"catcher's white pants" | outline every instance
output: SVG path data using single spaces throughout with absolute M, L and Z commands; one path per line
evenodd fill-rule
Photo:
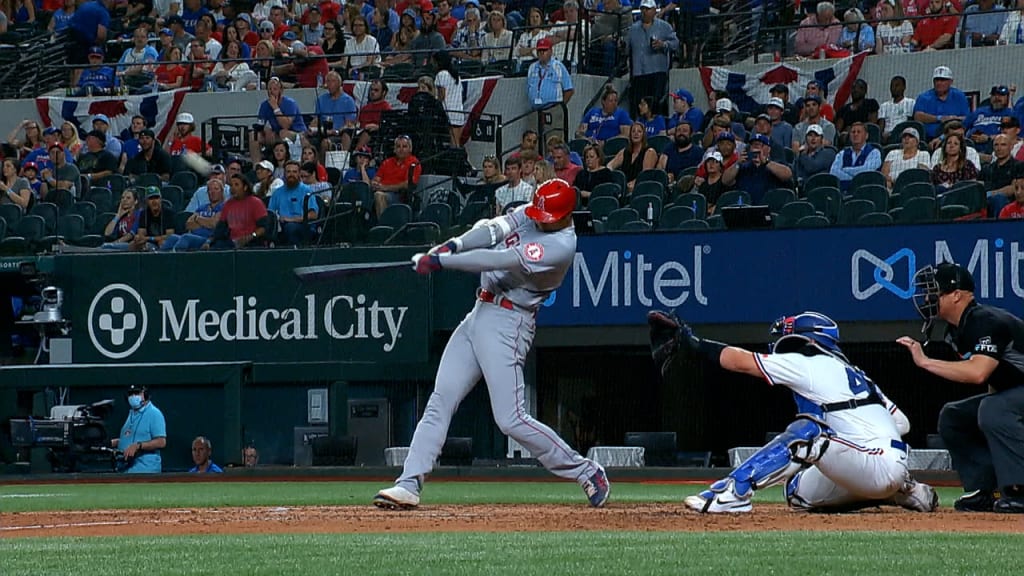
M 795 488 L 790 494 L 790 499 L 811 507 L 837 506 L 870 500 L 888 499 L 901 489 L 910 476 L 907 466 L 906 446 L 899 442 L 878 440 L 869 446 L 862 446 L 839 437 L 833 437 L 824 455 L 814 466 L 803 471 L 793 481 Z

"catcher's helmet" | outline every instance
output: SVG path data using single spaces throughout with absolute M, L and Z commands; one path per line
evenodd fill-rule
M 772 335 L 779 337 L 772 346 L 772 351 L 778 353 L 791 352 L 799 349 L 807 344 L 817 345 L 831 352 L 840 352 L 839 345 L 839 328 L 835 321 L 823 314 L 811 311 L 806 311 L 796 315 L 781 318 L 773 324 L 770 331 Z
M 555 178 L 540 185 L 535 192 L 531 205 L 526 208 L 525 212 L 528 217 L 538 222 L 545 223 L 551 223 L 556 222 L 572 212 L 576 204 L 576 192 L 572 185 L 564 180 Z

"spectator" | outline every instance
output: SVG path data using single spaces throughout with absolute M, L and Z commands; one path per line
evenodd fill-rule
M 288 143 L 281 141 L 274 143 L 271 147 L 271 153 L 270 160 L 274 166 L 273 172 L 276 178 L 284 179 L 285 166 L 288 161 L 292 159 Z
M 877 123 L 879 110 L 879 104 L 876 99 L 866 97 L 868 90 L 868 83 L 862 79 L 856 79 L 850 90 L 851 102 L 845 105 L 837 112 L 835 126 L 837 131 L 841 133 L 846 132 L 854 123 Z
M 125 251 L 129 250 L 136 226 L 136 222 L 141 212 L 139 208 L 139 200 L 135 188 L 128 188 L 122 192 L 115 215 L 107 224 L 104 230 L 104 237 L 107 241 L 100 248 L 111 250 Z
M 444 39 L 446 46 L 451 45 L 459 23 L 452 15 L 451 10 L 451 6 L 449 0 L 438 0 L 434 5 L 433 12 L 436 17 L 436 28 L 438 32 Z
M 221 53 L 224 59 L 216 63 L 210 75 L 210 79 L 214 88 L 218 91 L 240 91 L 255 90 L 260 82 L 256 73 L 251 70 L 246 62 L 240 61 L 243 56 L 241 52 L 242 44 L 235 39 L 227 42 Z
M 918 20 L 915 26 L 915 32 L 910 44 L 913 51 L 930 51 L 953 47 L 953 41 L 959 19 L 949 7 L 947 0 L 929 0 L 925 18 Z
M 393 34 L 391 44 L 392 53 L 385 58 L 384 62 L 384 66 L 403 63 L 412 61 L 412 56 L 407 51 L 412 49 L 413 43 L 420 33 L 416 26 L 416 22 L 417 16 L 415 11 L 411 9 L 407 9 L 401 13 L 399 29 Z
M 785 104 L 781 98 L 777 97 L 771 97 L 765 108 L 771 127 L 770 134 L 773 152 L 791 147 L 793 139 L 793 132 L 794 128 L 784 119 L 785 109 Z
M 393 15 L 397 23 L 398 19 L 397 13 L 385 4 L 381 3 L 376 8 L 372 14 L 370 22 L 371 24 L 371 33 L 377 41 L 378 46 L 383 48 L 382 51 L 391 48 L 394 32 L 389 24 L 389 18 Z M 338 37 L 342 36 L 340 26 L 337 27 Z
M 248 446 L 243 449 L 243 460 L 245 468 L 254 468 L 258 465 L 259 459 L 259 454 L 257 450 L 254 446 Z
M 720 124 L 730 131 L 739 139 L 743 139 L 747 137 L 745 126 L 741 123 L 735 121 L 735 107 L 732 101 L 728 98 L 719 98 L 715 103 L 715 108 L 714 112 L 709 110 L 706 119 L 708 127 L 702 145 L 709 146 L 714 143 L 714 139 L 717 135 L 712 127 Z
M 547 137 L 545 144 L 545 150 L 547 154 L 546 160 L 552 161 L 551 150 L 558 145 L 566 145 L 568 150 L 568 146 L 563 138 L 558 134 L 552 134 Z M 583 167 L 583 161 L 579 154 L 573 151 L 569 150 L 568 160 L 573 164 Z M 572 180 L 567 180 L 567 182 L 572 182 Z
M 796 34 L 796 51 L 799 56 L 808 57 L 814 57 L 819 54 L 823 47 L 838 43 L 841 30 L 840 22 L 835 18 L 835 6 L 830 2 L 819 2 L 816 6 L 816 13 L 808 16 L 801 22 Z
M 305 199 L 311 192 L 309 188 L 300 181 L 300 165 L 298 161 L 290 160 L 285 165 L 285 184 L 277 189 L 271 198 L 268 209 L 276 213 L 281 224 L 281 231 L 280 238 L 289 245 L 296 246 L 306 245 L 312 237 L 313 230 L 306 220 L 316 219 L 318 208 L 315 202 L 309 203 L 308 210 L 304 210 Z
M 347 39 L 346 41 L 343 30 L 340 24 L 334 21 L 328 21 L 324 23 L 324 37 L 321 43 L 321 47 L 326 55 L 328 66 L 332 68 L 341 67 L 347 67 L 350 58 L 345 56 Z
M 955 134 L 966 141 L 966 131 L 961 121 L 954 120 L 945 123 L 943 129 L 943 134 L 934 140 L 935 150 L 932 154 L 931 163 L 933 167 L 939 163 L 940 159 L 942 144 L 949 136 Z M 968 146 L 966 150 L 966 160 L 974 165 L 974 166 L 980 174 L 982 164 L 979 153 L 972 147 Z
M 891 100 L 881 104 L 878 116 L 878 123 L 882 131 L 883 139 L 888 141 L 891 130 L 901 123 L 910 120 L 913 116 L 915 104 L 915 99 L 905 97 L 906 81 L 904 77 L 896 75 L 890 79 L 890 88 Z
M 417 122 L 410 127 L 410 133 L 416 137 L 418 154 L 428 158 L 434 158 L 449 145 L 451 137 L 448 116 L 441 101 L 437 99 L 437 91 L 432 76 L 425 75 L 420 77 L 417 82 L 417 90 L 409 101 L 407 111 L 411 118 L 416 118 Z
M 507 180 L 501 169 L 501 164 L 494 155 L 489 156 L 485 156 L 482 162 L 482 167 L 481 184 L 492 185 L 497 185 L 504 184 Z
M 65 120 L 61 125 L 60 141 L 66 150 L 70 152 L 73 158 L 77 159 L 84 143 L 79 139 L 78 129 L 72 122 Z
M 984 184 L 987 191 L 988 214 L 994 216 L 1001 214 L 1001 210 L 1015 198 L 1014 179 L 1018 170 L 1016 161 L 1011 154 L 1012 144 L 1008 136 L 1001 134 L 994 137 L 993 148 L 993 155 L 991 161 L 985 164 L 981 172 L 980 178 Z
M 351 23 L 353 35 L 345 41 L 345 52 L 353 55 L 348 58 L 347 66 L 350 71 L 357 71 L 361 72 L 367 68 L 377 66 L 380 60 L 380 47 L 376 38 L 369 34 L 369 25 L 365 17 L 360 15 L 355 18 Z
M 519 149 L 511 155 L 514 156 L 518 156 L 523 153 L 529 151 L 535 153 L 539 153 L 539 136 L 536 130 L 528 129 L 521 134 L 521 140 Z
M 163 61 L 168 60 L 168 55 L 171 48 L 176 46 L 173 42 L 174 38 L 173 33 L 170 29 L 165 27 L 160 30 L 158 36 L 159 47 L 156 47 L 158 54 L 158 60 Z
M 3 160 L 2 169 L 2 177 L 0 177 L 0 192 L 2 192 L 2 196 L 0 196 L 0 203 L 12 203 L 20 206 L 26 214 L 35 202 L 35 197 L 31 186 L 27 179 L 18 175 L 18 169 L 16 160 L 12 158 L 7 158 Z
M 108 33 L 111 26 L 109 8 L 113 5 L 113 0 L 97 0 L 81 3 L 70 19 L 69 24 L 71 42 L 67 43 L 67 60 L 69 64 L 78 65 L 87 63 L 92 64 L 92 49 L 104 44 L 108 39 Z M 75 68 L 72 73 L 72 85 L 80 86 L 81 68 Z
M 512 47 L 513 33 L 507 28 L 506 17 L 503 13 L 494 10 L 489 13 L 488 18 L 489 29 L 481 42 L 483 49 L 483 60 L 486 62 L 492 62 L 502 60 L 508 60 Z
M 148 173 L 157 174 L 163 182 L 169 181 L 171 176 L 171 156 L 157 144 L 155 133 L 152 129 L 146 128 L 139 134 L 139 145 L 142 151 L 126 162 L 125 174 L 137 176 Z
M 112 93 L 115 83 L 115 69 L 104 64 L 104 49 L 98 46 L 94 46 L 88 49 L 88 61 L 90 66 L 81 72 L 77 85 L 76 96 L 88 96 Z
M 829 121 L 821 116 L 820 110 L 821 100 L 817 95 L 804 98 L 805 119 L 794 127 L 792 145 L 795 152 L 799 152 L 805 139 L 805 134 L 809 126 L 813 125 L 817 125 L 821 127 L 823 136 L 823 146 L 832 146 L 836 139 L 836 130 L 834 125 Z
M 858 8 L 851 8 L 844 13 L 844 25 L 839 36 L 838 46 L 854 53 L 865 51 L 875 52 L 876 46 L 875 31 L 865 20 L 863 13 Z
M 580 60 L 581 42 L 582 37 L 578 35 L 582 32 L 581 28 L 579 3 L 575 0 L 567 0 L 562 5 L 561 18 L 555 21 L 556 28 L 551 31 L 551 38 L 554 45 L 554 50 L 562 61 L 578 64 Z M 557 11 L 551 14 L 551 18 L 555 18 Z
M 562 62 L 552 57 L 552 46 L 549 38 L 543 38 L 537 44 L 538 59 L 530 65 L 527 75 L 527 89 L 529 101 L 534 109 L 543 109 L 557 103 L 568 103 L 574 94 L 574 88 L 572 77 Z
M 242 248 L 265 236 L 268 225 L 268 214 L 265 204 L 255 196 L 252 184 L 241 174 L 236 174 L 231 177 L 231 198 L 225 203 L 220 216 L 221 224 L 215 229 L 214 238 L 211 246 L 218 249 L 225 248 Z
M 602 76 L 619 75 L 619 55 L 620 43 L 627 35 L 633 20 L 630 8 L 626 6 L 619 0 L 604 0 L 602 9 L 593 15 L 588 44 L 588 72 Z
M 358 117 L 358 108 L 353 98 L 344 92 L 342 78 L 337 72 L 333 71 L 326 75 L 325 84 L 326 91 L 318 96 L 316 103 L 316 119 L 318 127 L 322 129 L 325 136 L 339 135 L 342 130 L 354 128 Z
M 299 160 L 300 166 L 300 179 L 302 171 L 307 163 L 313 164 L 313 175 L 318 182 L 326 182 L 328 178 L 326 167 L 321 164 L 316 149 L 312 146 L 308 145 L 303 147 Z
M 901 2 L 897 0 L 884 0 L 879 3 L 882 21 L 878 23 L 876 31 L 877 40 L 875 50 L 877 54 L 885 54 L 889 55 L 907 53 L 911 51 L 911 42 L 914 32 L 913 24 L 905 18 Z
M 959 182 L 977 179 L 979 174 L 978 170 L 973 163 L 967 160 L 965 139 L 962 135 L 953 133 L 946 137 L 939 153 L 938 161 L 934 163 L 932 171 L 932 183 L 938 188 L 948 189 Z
M 1021 18 L 1024 16 L 1024 0 L 1017 0 L 1014 4 L 1014 8 L 1005 12 L 1006 18 L 999 36 L 999 40 L 1008 44 L 1024 44 L 1024 19 Z
M 209 193 L 210 184 L 215 181 L 219 181 L 224 189 L 222 198 L 227 198 L 230 194 L 230 186 L 226 186 L 226 172 L 224 166 L 220 164 L 213 164 L 210 169 L 210 173 L 207 182 L 196 190 L 193 194 L 185 210 L 194 213 L 200 211 L 201 208 L 212 203 Z
M 261 79 L 261 83 L 269 81 L 273 74 L 273 71 L 276 60 L 275 55 L 276 50 L 274 42 L 270 40 L 260 40 L 255 47 L 255 55 L 250 64 L 250 68 Z
M 785 84 L 780 83 L 775 85 L 770 89 L 769 94 L 770 98 L 779 98 L 783 105 L 783 110 L 782 119 L 792 126 L 795 126 L 800 120 L 803 111 L 796 104 L 789 101 L 789 87 Z M 766 112 L 771 113 L 767 109 L 766 104 Z
M 626 177 L 628 193 L 632 193 L 637 176 L 644 170 L 649 170 L 655 168 L 658 160 L 658 152 L 648 145 L 644 123 L 636 122 L 629 128 L 629 143 L 626 148 L 620 150 L 617 154 L 608 164 L 609 169 L 622 171 Z
M 352 152 L 355 162 L 355 166 L 346 171 L 342 179 L 342 183 L 357 182 L 364 182 L 369 185 L 376 175 L 376 170 L 371 164 L 372 156 L 369 152 L 358 149 Z M 485 162 L 485 171 L 486 169 L 486 160 Z
M 273 40 L 280 40 L 283 34 L 289 31 L 290 27 L 286 21 L 286 9 L 282 6 L 271 6 L 269 15 L 267 19 L 269 21 L 274 25 Z
M 996 4 L 995 0 L 979 0 L 963 9 L 964 19 L 963 32 L 970 46 L 993 46 L 1000 38 L 1000 34 L 1006 21 L 1006 12 L 1002 4 Z
M 1024 165 L 1017 163 L 1013 179 L 1013 197 L 1014 201 L 1006 205 L 998 214 L 998 219 L 1019 219 L 1024 218 Z
M 480 61 L 484 58 L 482 48 L 486 33 L 481 23 L 481 17 L 479 9 L 470 5 L 465 11 L 465 17 L 456 30 L 450 44 L 455 51 L 454 56 L 464 61 Z
M 574 182 L 577 175 L 582 169 L 582 167 L 571 162 L 570 159 L 570 149 L 563 143 L 561 143 L 549 148 L 552 158 L 552 166 L 555 172 L 556 177 L 567 182 Z
M 443 105 L 447 115 L 452 147 L 460 147 L 462 143 L 462 131 L 466 121 L 465 109 L 461 79 L 458 71 L 451 59 L 451 55 L 447 51 L 443 50 L 433 54 L 431 58 L 433 67 L 436 71 L 435 84 L 438 91 L 437 98 Z
M 630 73 L 631 102 L 639 103 L 643 97 L 652 97 L 656 113 L 663 110 L 662 101 L 667 91 L 669 70 L 672 56 L 679 48 L 679 41 L 672 26 L 664 20 L 656 18 L 657 12 L 657 3 L 653 0 L 641 0 L 640 5 L 640 19 L 632 24 L 625 45 L 626 51 L 630 58 Z M 634 115 L 639 110 L 633 109 Z
M 184 230 L 167 236 L 160 248 L 161 252 L 188 252 L 209 248 L 214 231 L 220 219 L 220 215 L 225 204 L 225 185 L 222 180 L 213 178 L 207 183 L 205 196 L 207 200 L 204 204 L 198 207 L 186 221 Z
M 202 15 L 209 12 L 204 5 L 203 0 L 183 0 L 183 6 L 181 14 L 183 21 L 184 29 L 191 34 L 195 34 L 197 29 L 198 23 Z
M 193 463 L 196 465 L 188 471 L 191 473 L 197 473 L 201 474 L 208 473 L 223 473 L 222 469 L 210 459 L 212 448 L 211 442 L 205 436 L 198 436 L 193 440 L 191 450 Z
M 520 175 L 523 180 L 536 188 L 537 184 L 537 180 L 535 177 L 535 170 L 537 165 L 542 159 L 536 151 L 532 150 L 521 151 L 517 157 L 521 160 L 521 166 Z
M 325 180 L 318 180 L 318 169 L 324 169 L 317 162 L 302 162 L 300 169 L 300 181 L 309 188 L 310 193 L 321 197 L 325 202 L 329 203 L 332 196 L 333 189 L 331 184 Z M 312 200 L 308 202 L 312 207 L 315 203 Z
M 173 210 L 164 208 L 160 187 L 150 186 L 146 189 L 146 205 L 135 222 L 130 250 L 135 251 L 158 251 L 168 236 L 175 234 L 174 225 L 176 215 Z
M 582 199 L 588 200 L 594 188 L 601 184 L 616 182 L 614 175 L 607 167 L 600 147 L 590 143 L 584 149 L 583 155 L 584 169 L 578 172 L 574 181 L 574 186 L 579 189 Z
M 535 163 L 532 179 L 528 180 L 535 188 L 548 181 L 556 177 L 553 166 L 547 160 L 541 159 L 537 159 Z
M 248 59 L 251 58 L 251 54 L 252 48 L 246 42 L 244 36 L 236 26 L 225 26 L 224 28 L 222 45 L 226 46 L 228 43 L 235 42 L 239 43 L 240 54 L 240 58 Z M 243 26 L 247 25 L 244 20 L 238 20 Z
M 120 159 L 120 166 L 119 170 L 123 173 L 129 160 L 133 158 L 141 152 L 141 147 L 139 143 L 139 138 L 141 131 L 145 129 L 147 124 L 145 118 L 138 113 L 132 116 L 129 126 L 120 133 L 119 138 L 122 142 L 122 153 Z
M 834 122 L 835 118 L 835 111 L 827 99 L 827 88 L 824 84 L 817 80 L 812 80 L 807 83 L 804 96 L 796 101 L 796 106 L 801 108 L 801 118 L 805 120 L 807 115 L 805 104 L 807 97 L 817 97 L 820 103 L 821 115 L 830 122 Z
M 188 69 L 180 63 L 183 59 L 181 49 L 176 46 L 172 46 L 164 59 L 168 61 L 158 65 L 155 72 L 158 88 L 161 90 L 173 90 L 181 87 L 185 84 L 185 80 L 188 75 Z
M 179 156 L 188 151 L 198 154 L 203 152 L 201 139 L 194 134 L 195 128 L 195 121 L 193 115 L 187 112 L 182 112 L 177 115 L 175 122 L 175 129 L 170 132 L 170 140 L 165 147 L 171 156 Z
M 400 136 L 394 139 L 394 155 L 383 162 L 379 168 L 377 174 L 371 183 L 371 188 L 374 192 L 374 204 L 378 218 L 390 204 L 408 201 L 408 195 L 418 183 L 422 170 L 421 163 L 413 153 L 413 141 L 407 136 Z
M 619 99 L 618 92 L 610 84 L 605 87 L 602 97 L 602 102 L 600 106 L 596 106 L 585 113 L 576 133 L 576 137 L 583 137 L 595 142 L 601 143 L 617 136 L 626 136 L 629 132 L 632 121 L 626 111 L 618 107 Z
M 190 67 L 190 75 L 189 85 L 193 91 L 199 91 L 207 87 L 208 78 L 211 74 L 216 64 L 205 51 L 205 45 L 200 39 L 193 38 L 190 45 L 190 51 L 188 59 L 191 62 Z M 212 89 L 212 85 L 208 88 Z
M 76 165 L 71 161 L 70 156 L 59 141 L 49 146 L 49 157 L 52 163 L 53 168 L 45 168 L 41 170 L 42 176 L 49 186 L 51 190 L 55 189 L 68 190 L 76 197 L 85 195 L 79 193 L 80 173 Z
M 180 15 L 171 15 L 165 22 L 167 26 L 172 32 L 172 42 L 181 49 L 183 53 L 187 52 L 194 39 L 193 35 L 185 29 L 185 23 Z
M 94 130 L 89 132 L 86 138 L 86 151 L 81 154 L 78 160 L 78 166 L 80 171 L 91 183 L 116 173 L 118 166 L 118 159 L 104 148 L 105 136 L 100 130 Z
M 967 130 L 966 135 L 973 141 L 975 148 L 982 156 L 983 161 L 992 150 L 992 138 L 1000 133 L 1000 125 L 1004 117 L 1012 116 L 1013 112 L 1009 107 L 1010 91 L 1008 87 L 1003 85 L 993 87 L 990 92 L 989 104 L 977 108 L 967 116 L 964 125 Z
M 727 186 L 722 179 L 723 175 L 723 160 L 722 156 L 719 152 L 713 151 L 705 158 L 703 162 L 705 177 L 701 179 L 700 184 L 695 191 L 706 198 L 707 214 L 694 214 L 698 218 L 702 218 L 714 214 L 716 205 L 719 199 L 723 193 L 732 189 L 732 186 Z
M 544 16 L 542 10 L 536 6 L 532 6 L 529 10 L 527 18 L 527 29 L 521 33 L 515 47 L 514 54 L 518 69 L 523 69 L 530 60 L 537 58 L 537 54 L 536 50 L 537 44 L 542 38 L 547 38 L 549 34 L 548 30 L 544 28 Z
M 92 126 L 94 130 L 98 130 L 104 134 L 106 150 L 110 152 L 114 157 L 119 159 L 123 151 L 123 146 L 120 140 L 110 132 L 110 119 L 104 114 L 96 114 L 92 120 Z
M 308 46 L 316 45 L 320 45 L 324 35 L 325 27 L 322 23 L 322 16 L 318 5 L 313 5 L 308 8 L 305 15 L 306 21 L 302 26 L 301 41 Z M 353 24 L 353 30 L 356 25 Z
M 1011 153 L 1018 162 L 1024 162 L 1024 142 L 1020 137 L 1020 122 L 1016 116 L 1009 116 L 1002 119 L 1000 125 L 1001 133 L 1008 136 L 1012 144 L 1011 149 Z
M 694 100 L 692 93 L 685 89 L 681 88 L 670 95 L 672 103 L 674 114 L 669 117 L 666 123 L 666 133 L 670 136 L 674 136 L 676 128 L 679 124 L 685 121 L 690 125 L 692 136 L 692 128 L 695 126 L 702 126 L 703 122 L 703 114 L 700 109 L 693 106 Z
M 43 134 L 38 123 L 32 120 L 22 120 L 11 132 L 8 136 L 8 143 L 12 148 L 16 149 L 19 156 L 25 157 L 38 150 L 45 149 Z M 19 140 L 17 137 L 19 129 L 24 129 L 24 140 Z
M 640 101 L 638 108 L 638 116 L 637 120 L 643 124 L 648 137 L 660 135 L 664 135 L 666 131 L 665 117 L 654 113 L 655 106 L 653 98 L 649 96 L 644 96 Z
M 274 166 L 269 160 L 262 160 L 256 164 L 254 169 L 257 177 L 257 181 L 253 186 L 253 194 L 267 204 L 275 191 L 283 185 L 283 181 L 274 175 Z
M 817 174 L 829 172 L 837 154 L 835 148 L 824 146 L 823 130 L 820 125 L 814 124 L 808 126 L 805 132 L 805 142 L 795 160 L 794 165 L 795 174 L 798 184 L 802 185 L 807 178 Z
M 495 213 L 500 214 L 504 212 L 506 206 L 514 202 L 528 202 L 532 200 L 535 187 L 521 178 L 522 159 L 515 157 L 511 157 L 505 160 L 505 174 L 507 181 L 495 191 Z
M 887 187 L 891 190 L 899 176 L 903 171 L 916 168 L 931 170 L 931 158 L 927 151 L 920 150 L 919 145 L 920 136 L 917 129 L 910 127 L 905 127 L 901 135 L 901 149 L 890 151 L 886 156 L 882 166 L 881 171 L 886 178 Z
M 665 171 L 668 175 L 670 184 L 681 184 L 685 170 L 695 168 L 701 164 L 704 155 L 704 151 L 700 145 L 692 141 L 692 125 L 685 121 L 676 126 L 672 143 L 661 152 L 657 167 Z
M 23 160 L 25 162 L 35 162 L 40 171 L 53 168 L 53 163 L 49 154 L 51 147 L 59 142 L 59 138 L 60 130 L 54 127 L 47 127 L 42 133 L 42 141 L 36 141 L 32 143 L 26 142 L 26 148 L 31 147 L 30 151 L 25 154 Z M 38 140 L 39 129 L 38 124 L 32 123 L 32 126 L 26 126 L 26 136 L 31 131 L 33 140 Z
M 284 88 L 280 78 L 272 77 L 267 85 L 267 100 L 261 103 L 258 112 L 258 118 L 266 124 L 265 131 L 270 132 L 274 136 L 284 139 L 289 139 L 305 131 L 306 127 L 299 107 L 296 101 L 290 97 L 284 95 Z M 270 140 L 271 134 L 266 134 Z
M 63 0 L 62 7 L 54 12 L 47 27 L 48 31 L 53 34 L 58 34 L 70 29 L 71 19 L 75 13 L 77 4 L 76 0 Z
M 133 385 L 129 388 L 127 396 L 130 412 L 121 430 L 119 438 L 111 439 L 111 446 L 123 452 L 125 463 L 124 473 L 158 473 L 162 471 L 161 449 L 165 448 L 167 435 L 165 418 L 160 410 L 151 403 L 148 389 L 143 386 Z
M 39 179 L 39 172 L 38 168 L 34 162 L 24 162 L 22 165 L 21 175 L 28 181 L 33 196 L 35 200 L 45 198 L 49 191 L 46 183 Z
M 421 16 L 421 20 L 420 33 L 412 41 L 409 46 L 409 49 L 415 51 L 422 51 L 412 55 L 412 59 L 418 67 L 424 67 L 429 63 L 430 55 L 435 52 L 445 50 L 447 47 L 444 37 L 437 31 L 436 27 L 437 15 L 435 10 L 430 10 L 425 12 Z
M 212 36 L 215 26 L 210 23 L 209 19 L 205 18 L 201 18 L 196 22 L 195 39 L 203 44 L 204 52 L 210 61 L 215 61 L 219 59 L 224 45 Z
M 385 81 L 378 79 L 374 79 L 370 84 L 368 88 L 368 95 L 366 103 L 360 108 L 357 120 L 360 127 L 365 130 L 372 132 L 377 131 L 380 125 L 383 112 L 391 110 L 390 104 L 387 100 L 388 87 Z
M 148 44 L 148 36 L 145 30 L 137 27 L 133 33 L 132 39 L 133 45 L 123 53 L 119 61 L 119 66 L 116 73 L 119 78 L 121 85 L 127 86 L 137 93 L 149 92 L 158 56 L 156 49 Z
M 748 192 L 752 204 L 761 204 L 766 191 L 776 188 L 787 187 L 793 175 L 791 168 L 785 164 L 769 160 L 770 139 L 762 135 L 756 134 L 750 140 L 748 150 L 744 160 L 724 170 L 722 181 L 728 186 L 735 185 L 737 189 L 744 190 Z
M 835 158 L 829 172 L 838 178 L 840 189 L 843 193 L 847 193 L 851 182 L 856 175 L 865 172 L 877 172 L 881 167 L 882 161 L 879 149 L 868 141 L 866 126 L 859 121 L 850 126 L 849 135 L 849 145 L 842 150 Z

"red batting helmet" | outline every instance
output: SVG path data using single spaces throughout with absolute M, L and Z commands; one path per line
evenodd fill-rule
M 556 222 L 572 212 L 576 204 L 576 192 L 572 185 L 561 179 L 555 178 L 540 185 L 535 192 L 531 205 L 526 208 L 525 212 L 528 217 L 538 222 L 545 223 L 551 223 Z

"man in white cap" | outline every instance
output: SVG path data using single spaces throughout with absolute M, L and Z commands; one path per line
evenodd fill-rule
M 828 172 L 836 156 L 835 148 L 823 146 L 823 128 L 819 125 L 814 124 L 807 126 L 805 133 L 805 143 L 796 158 L 794 164 L 794 173 L 798 183 L 802 184 L 806 179 L 816 174 Z
M 650 96 L 655 104 L 655 114 L 665 114 L 663 103 L 668 90 L 668 73 L 672 56 L 679 48 L 679 42 L 673 27 L 664 20 L 657 18 L 658 6 L 656 0 L 641 0 L 640 5 L 640 19 L 631 25 L 625 46 L 626 51 L 630 58 L 631 115 L 636 118 L 638 104 L 643 97 Z
M 172 156 L 179 156 L 189 151 L 199 154 L 202 154 L 202 143 L 201 139 L 193 134 L 195 130 L 195 121 L 193 115 L 186 112 L 182 112 L 176 117 L 175 128 L 170 134 L 170 140 L 165 147 Z
M 723 119 L 729 123 L 731 132 L 741 141 L 746 140 L 747 134 L 745 126 L 741 123 L 735 121 L 736 108 L 732 101 L 727 97 L 722 96 L 716 100 L 710 97 L 714 94 L 722 95 L 724 92 L 719 91 L 709 95 L 709 100 L 714 102 L 715 106 L 705 114 L 705 135 L 702 144 L 707 150 L 714 142 L 714 135 L 711 128 L 716 120 Z
M 773 151 L 776 147 L 787 148 L 791 147 L 793 136 L 793 126 L 784 120 L 785 108 L 785 102 L 779 97 L 771 97 L 768 102 L 765 109 L 771 123 L 771 130 L 770 134 Z
M 966 97 L 963 92 L 956 88 L 952 87 L 953 76 L 949 66 L 937 66 L 933 72 L 933 88 L 922 93 L 916 98 L 913 119 L 925 125 L 925 137 L 929 140 L 936 138 L 941 132 L 942 124 L 951 120 L 963 121 L 971 111 Z

